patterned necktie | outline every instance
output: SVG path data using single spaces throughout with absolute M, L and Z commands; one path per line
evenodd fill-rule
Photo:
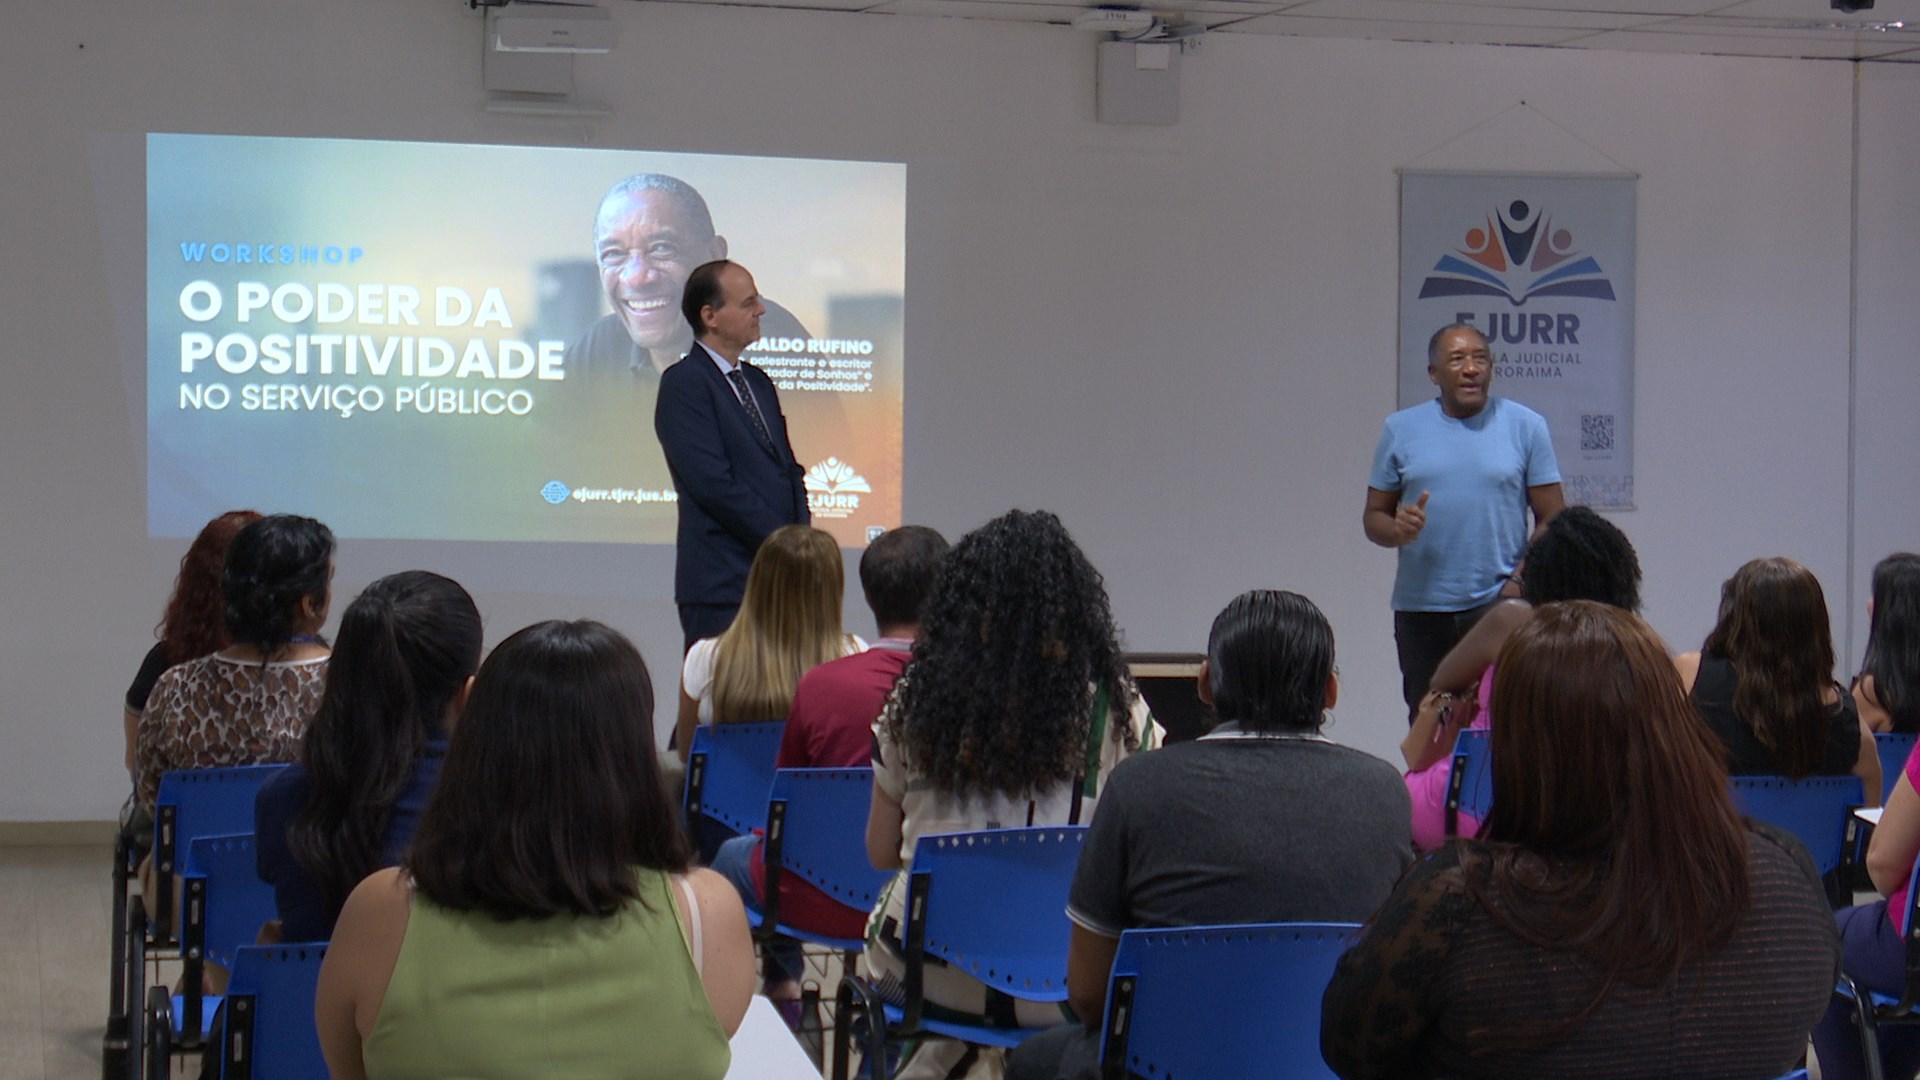
M 727 374 L 752 423 L 755 431 L 765 447 L 771 452 L 775 449 L 769 430 L 759 409 L 741 368 L 737 367 Z

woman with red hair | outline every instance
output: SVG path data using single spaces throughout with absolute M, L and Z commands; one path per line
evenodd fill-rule
M 164 671 L 175 665 L 214 652 L 230 644 L 225 618 L 221 578 L 227 548 L 240 530 L 263 516 L 252 510 L 234 510 L 214 518 L 203 527 L 181 560 L 179 571 L 162 619 L 155 629 L 158 641 L 148 652 L 126 694 L 124 712 L 125 760 L 129 772 L 133 770 L 137 728 L 154 685 Z

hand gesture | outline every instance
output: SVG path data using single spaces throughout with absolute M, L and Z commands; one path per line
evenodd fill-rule
M 1396 537 L 1396 546 L 1404 546 L 1415 541 L 1423 531 L 1426 520 L 1425 509 L 1430 495 L 1429 491 L 1422 491 L 1416 501 L 1410 504 L 1403 500 L 1397 506 L 1394 515 L 1394 525 Z

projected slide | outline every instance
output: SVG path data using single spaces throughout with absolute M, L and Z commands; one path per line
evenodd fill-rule
M 899 521 L 901 494 L 905 169 L 899 164 L 617 151 L 279 138 L 151 134 L 147 140 L 147 425 L 150 533 L 189 537 L 212 515 L 240 505 L 312 514 L 346 537 L 457 540 L 672 542 L 676 493 L 652 429 L 659 371 L 686 353 L 692 335 L 679 311 L 680 288 L 695 265 L 729 257 L 751 269 L 769 308 L 748 358 L 777 383 L 817 524 L 851 547 Z

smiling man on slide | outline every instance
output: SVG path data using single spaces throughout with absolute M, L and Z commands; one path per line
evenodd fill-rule
M 695 188 L 674 176 L 642 172 L 616 183 L 602 199 L 594 219 L 595 262 L 612 311 L 594 323 L 567 348 L 564 365 L 570 380 L 579 380 L 599 392 L 617 392 L 622 385 L 654 390 L 662 372 L 684 355 L 694 338 L 679 308 L 685 285 L 695 267 L 728 257 L 728 241 L 717 233 L 706 201 Z M 810 334 L 786 308 L 764 301 L 763 332 L 771 336 L 804 339 Z
M 1545 419 L 1519 403 L 1491 396 L 1492 358 L 1487 339 L 1470 324 L 1450 324 L 1435 332 L 1428 346 L 1428 375 L 1439 390 L 1438 398 L 1392 414 L 1386 419 L 1374 456 L 1363 517 L 1364 533 L 1373 543 L 1399 551 L 1393 598 L 1395 638 L 1410 717 L 1439 662 L 1493 602 L 1520 559 L 1529 536 L 1528 514 L 1536 530 L 1564 506 L 1560 475 Z

